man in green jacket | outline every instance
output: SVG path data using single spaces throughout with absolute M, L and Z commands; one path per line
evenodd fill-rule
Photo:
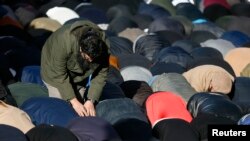
M 44 45 L 42 50 L 41 67 L 41 74 L 42 78 L 48 89 L 49 95 L 51 97 L 55 97 L 63 99 L 69 102 L 72 106 L 79 116 L 96 116 L 95 108 L 95 104 L 99 99 L 100 97 L 107 78 L 109 62 L 109 45 L 106 39 L 105 34 L 98 26 L 93 23 L 89 21 L 83 20 L 85 21 L 77 21 L 69 24 L 65 24 L 51 35 L 47 40 Z M 86 83 L 90 84 L 89 87 L 86 87 Z

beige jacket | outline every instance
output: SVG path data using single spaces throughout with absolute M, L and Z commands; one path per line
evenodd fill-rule
M 9 105 L 4 102 L 0 100 L 0 124 L 3 124 L 15 127 L 21 130 L 24 134 L 28 132 L 31 128 L 35 127 L 30 118 L 28 114 L 22 110 L 16 107 Z

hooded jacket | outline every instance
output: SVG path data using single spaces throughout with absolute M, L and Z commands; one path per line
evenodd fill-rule
M 104 33 L 98 26 L 91 22 L 86 20 L 78 21 L 68 24 L 66 24 L 54 32 L 47 40 L 44 45 L 42 50 L 41 65 L 41 76 L 44 81 L 49 84 L 57 88 L 61 95 L 64 100 L 68 100 L 75 97 L 73 86 L 75 84 L 82 81 L 92 74 L 95 74 L 91 81 L 91 84 L 89 88 L 87 97 L 93 100 L 98 101 L 102 92 L 103 87 L 104 87 L 108 72 L 108 58 L 102 60 L 102 63 L 92 63 L 91 69 L 83 71 L 77 61 L 77 54 L 80 49 L 78 42 L 81 34 L 87 31 L 88 29 L 93 28 L 100 36 L 106 44 L 108 48 L 107 50 L 109 54 L 109 45 L 107 41 Z

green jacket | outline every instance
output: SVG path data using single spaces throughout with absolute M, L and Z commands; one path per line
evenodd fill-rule
M 77 62 L 77 53 L 80 49 L 78 42 L 79 35 L 87 30 L 91 27 L 95 29 L 106 43 L 109 49 L 109 45 L 106 39 L 105 34 L 98 26 L 93 23 L 89 21 L 78 21 L 71 24 L 64 25 L 52 34 L 47 40 L 44 45 L 42 50 L 41 65 L 41 75 L 43 80 L 47 83 L 57 88 L 61 94 L 62 98 L 65 100 L 71 99 L 75 97 L 74 90 L 72 86 L 76 83 L 80 82 L 87 78 L 92 73 L 98 74 L 91 80 L 91 84 L 89 88 L 87 97 L 94 100 L 98 101 L 100 97 L 107 78 L 108 70 L 108 63 L 102 64 L 93 64 L 93 69 L 88 70 L 84 73 Z

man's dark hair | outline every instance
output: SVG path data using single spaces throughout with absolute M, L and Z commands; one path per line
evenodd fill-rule
M 106 45 L 105 43 L 101 38 L 99 34 L 92 29 L 91 29 L 86 32 L 88 33 L 83 34 L 80 38 L 80 39 L 79 43 L 82 51 L 87 54 L 94 60 L 100 56 L 101 56 L 101 55 L 103 51 L 103 48 L 104 50 Z

